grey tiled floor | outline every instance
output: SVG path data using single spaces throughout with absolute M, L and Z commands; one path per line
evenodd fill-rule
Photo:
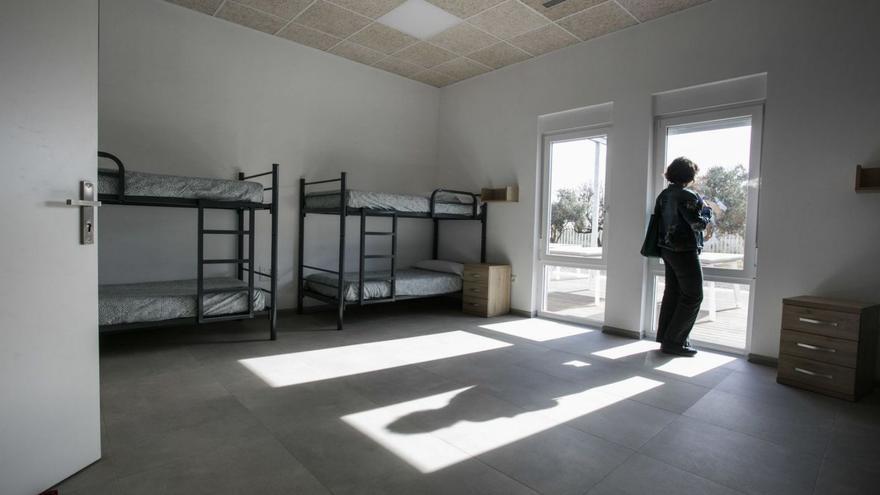
M 62 494 L 350 494 L 357 493 L 420 494 L 749 494 L 876 493 L 880 480 L 880 393 L 851 404 L 775 384 L 775 370 L 705 351 L 693 361 L 674 360 L 648 348 L 624 353 L 635 341 L 556 323 L 510 317 L 487 320 L 462 315 L 453 305 L 421 302 L 350 311 L 346 331 L 336 332 L 329 313 L 282 317 L 279 341 L 265 341 L 265 322 L 239 322 L 196 328 L 159 329 L 102 338 L 101 379 L 104 458 L 62 484 Z M 282 355 L 287 368 L 267 367 L 260 376 L 239 360 Z M 371 343 L 397 343 L 387 363 L 363 360 Z M 470 352 L 474 337 L 493 349 Z M 279 377 L 300 383 L 270 386 Z M 464 354 L 437 358 L 450 348 Z M 410 345 L 399 339 L 428 336 Z

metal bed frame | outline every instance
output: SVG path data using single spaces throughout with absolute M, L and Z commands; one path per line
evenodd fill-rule
M 117 194 L 99 194 L 98 199 L 104 205 L 121 205 L 196 208 L 198 217 L 197 278 L 197 316 L 150 322 L 138 322 L 100 326 L 100 331 L 105 332 L 171 325 L 209 323 L 223 321 L 250 319 L 260 316 L 267 316 L 270 329 L 270 341 L 277 338 L 277 295 L 278 215 L 279 197 L 278 164 L 273 164 L 271 171 L 246 176 L 243 172 L 239 172 L 237 180 L 246 180 L 271 175 L 272 186 L 264 187 L 264 191 L 271 191 L 271 203 L 140 196 L 129 196 L 125 194 L 125 167 L 119 158 L 107 152 L 99 151 L 97 157 L 112 160 L 116 166 L 116 170 L 98 169 L 98 175 L 113 177 L 118 181 Z M 204 287 L 204 268 L 205 264 L 226 264 L 237 265 L 237 279 L 243 281 L 247 271 L 248 311 L 240 313 L 212 316 L 205 315 L 203 304 L 205 295 L 219 293 L 242 292 L 242 287 L 209 289 Z M 255 270 L 254 244 L 256 211 L 269 211 L 271 218 L 271 263 L 270 274 Z M 237 240 L 237 256 L 232 259 L 204 259 L 204 239 L 206 235 L 234 235 Z M 234 210 L 237 216 L 237 228 L 232 230 L 206 229 L 204 223 L 204 212 L 209 209 Z M 269 303 L 266 310 L 254 311 L 254 274 L 269 278 L 270 289 L 259 289 L 269 293 Z M 248 250 L 245 256 L 245 236 L 248 237 Z
M 481 201 L 479 194 L 463 191 L 436 189 L 430 194 L 430 212 L 410 212 L 364 208 L 351 208 L 347 206 L 347 173 L 342 171 L 339 178 L 311 181 L 301 178 L 299 187 L 300 211 L 298 253 L 298 273 L 297 312 L 301 314 L 304 309 L 304 298 L 308 297 L 321 301 L 337 310 L 337 330 L 343 330 L 344 311 L 349 304 L 361 306 L 437 296 L 400 296 L 396 294 L 397 231 L 399 218 L 433 219 L 433 260 L 438 258 L 440 220 L 468 220 L 481 222 L 481 242 L 480 261 L 486 263 L 486 233 L 487 205 Z M 304 255 L 305 223 L 307 214 L 339 215 L 339 252 L 337 269 L 333 270 L 305 264 Z M 359 229 L 360 242 L 359 253 L 358 301 L 345 301 L 345 254 L 346 220 L 348 216 L 360 216 Z M 339 182 L 339 206 L 330 208 L 307 208 L 306 189 L 309 186 Z M 305 288 L 305 270 L 312 270 L 337 275 L 336 298 Z M 460 205 L 464 203 L 439 200 L 438 195 L 443 193 L 463 195 L 472 197 L 472 212 L 468 215 L 438 213 L 436 206 L 440 204 Z M 364 281 L 386 281 L 391 283 L 390 297 L 379 299 L 365 299 Z M 365 278 L 365 262 L 369 259 L 390 259 L 390 273 L 388 277 Z M 366 254 L 366 236 L 391 236 L 391 254 Z M 390 218 L 392 222 L 392 231 L 366 231 L 367 217 L 379 217 Z M 320 191 L 333 193 L 335 190 Z

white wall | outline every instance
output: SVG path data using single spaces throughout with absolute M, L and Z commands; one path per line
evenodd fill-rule
M 855 164 L 880 162 L 880 66 L 878 62 L 880 3 L 855 0 L 836 2 L 788 0 L 719 0 L 442 89 L 438 183 L 468 188 L 519 183 L 520 203 L 493 205 L 489 222 L 489 261 L 510 261 L 518 277 L 513 290 L 513 307 L 526 310 L 534 308 L 532 288 L 539 115 L 613 101 L 613 127 L 607 178 L 608 224 L 608 272 L 606 325 L 638 331 L 645 263 L 638 253 L 648 213 L 647 182 L 652 146 L 652 93 L 767 71 L 768 81 L 761 172 L 758 259 L 752 353 L 777 356 L 782 298 L 806 293 L 880 301 L 880 263 L 876 263 L 880 234 L 880 196 L 853 193 Z
M 347 170 L 351 188 L 419 193 L 433 190 L 433 167 L 435 162 L 439 93 L 438 89 L 157 0 L 119 0 L 101 3 L 99 114 L 99 148 L 118 155 L 131 170 L 233 179 L 240 168 L 249 173 L 268 170 L 273 162 L 281 164 L 279 264 L 280 308 L 290 307 L 294 304 L 298 178 L 331 178 Z M 111 206 L 100 210 L 100 282 L 111 283 L 195 277 L 195 211 Z M 335 267 L 337 228 L 334 220 L 309 217 L 307 257 L 309 263 Z M 402 265 L 430 256 L 431 222 L 400 221 Z M 356 219 L 350 219 L 348 268 L 356 269 Z M 256 237 L 262 258 L 257 263 L 268 270 L 267 236 Z M 221 239 L 208 253 L 231 249 L 233 241 Z M 258 213 L 263 234 L 268 232 L 268 213 Z M 212 221 L 224 221 L 218 212 Z
M 79 210 L 63 204 L 65 199 L 78 197 L 80 179 L 96 179 L 97 113 L 98 0 L 12 0 L 3 2 L 0 17 L 0 172 L 0 197 L 7 212 L 0 219 L 0 466 L 0 493 L 6 495 L 37 494 L 100 458 L 100 440 L 97 313 L 97 246 L 79 244 Z

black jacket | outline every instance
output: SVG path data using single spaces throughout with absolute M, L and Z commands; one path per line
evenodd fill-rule
M 655 212 L 658 216 L 659 222 L 659 247 L 676 252 L 693 251 L 701 252 L 703 247 L 703 232 L 712 221 L 712 213 L 697 193 L 680 185 L 671 184 L 658 196 L 655 206 Z

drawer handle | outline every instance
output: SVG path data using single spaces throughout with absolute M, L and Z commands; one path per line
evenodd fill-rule
M 831 380 L 833 379 L 833 375 L 827 374 L 818 373 L 801 368 L 795 366 L 794 371 L 811 376 L 819 377 Z
M 478 303 L 469 303 L 470 306 L 475 307 L 480 306 L 480 304 Z
M 479 289 L 470 289 L 471 292 L 476 293 L 480 292 Z
M 480 274 L 476 273 L 471 274 L 471 277 L 474 278 L 479 278 L 480 276 Z
M 805 343 L 797 342 L 796 346 L 811 350 L 833 353 L 836 353 L 836 349 L 824 347 L 817 346 Z
M 805 323 L 820 325 L 828 325 L 834 327 L 838 327 L 838 322 L 832 321 L 826 321 L 810 318 L 802 317 L 798 317 L 799 321 Z

